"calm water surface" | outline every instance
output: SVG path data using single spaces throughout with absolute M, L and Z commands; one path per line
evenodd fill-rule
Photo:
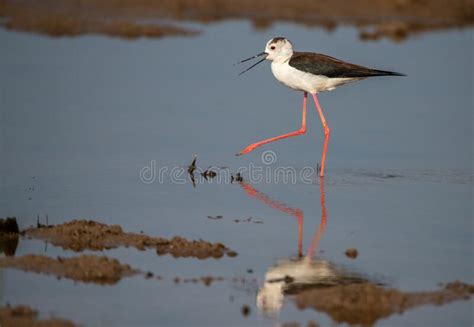
M 163 282 L 130 277 L 113 286 L 100 287 L 7 269 L 1 272 L 1 302 L 30 305 L 47 315 L 51 313 L 90 326 L 173 326 L 272 325 L 293 321 L 305 324 L 312 319 L 323 326 L 332 324 L 331 317 L 311 309 L 299 310 L 290 296 L 285 298 L 277 315 L 265 315 L 257 309 L 257 298 L 268 271 L 283 260 L 298 256 L 300 242 L 304 254 L 321 224 L 322 214 L 319 178 L 307 184 L 298 178 L 296 183 L 252 183 L 252 187 L 265 197 L 297 211 L 301 219 L 254 196 L 237 184 L 221 183 L 174 183 L 168 172 L 186 166 L 196 154 L 200 167 L 219 166 L 235 171 L 253 164 L 274 173 L 277 167 L 292 167 L 297 174 L 318 162 L 323 143 L 323 131 L 312 105 L 309 101 L 309 132 L 303 137 L 280 141 L 242 158 L 233 155 L 249 143 L 296 129 L 300 120 L 301 94 L 282 87 L 274 79 L 267 63 L 238 78 L 233 63 L 263 50 L 266 40 L 279 34 L 290 38 L 297 49 L 320 52 L 364 65 L 407 73 L 406 78 L 373 78 L 319 96 L 332 132 L 324 185 L 326 224 L 314 256 L 319 260 L 405 292 L 438 289 L 438 284 L 457 280 L 473 283 L 472 157 L 472 70 L 472 29 L 429 34 L 397 44 L 386 41 L 368 43 L 359 41 L 354 29 L 341 28 L 332 33 L 283 23 L 258 34 L 245 23 L 233 22 L 208 26 L 202 36 L 193 38 L 143 39 L 133 42 L 96 36 L 54 39 L 35 35 L 0 31 L 2 50 L 0 54 L 0 177 L 0 217 L 16 216 L 22 228 L 35 224 L 37 215 L 48 215 L 50 223 L 59 223 L 79 217 L 122 226 L 124 230 L 168 237 L 175 235 L 222 242 L 239 253 L 237 257 L 218 260 L 174 259 L 169 256 L 158 257 L 153 250 L 116 249 L 103 253 L 143 270 L 149 270 L 164 277 Z M 377 321 L 377 326 L 472 326 L 473 300 L 454 303 L 440 307 L 425 306 Z M 20 240 L 16 255 L 31 253 L 66 256 L 75 254 L 34 240 Z M 192 278 L 206 275 L 221 276 L 227 279 L 207 287 L 201 284 L 174 284 L 173 277 Z M 161 179 L 146 184 L 139 178 L 142 168 L 168 169 Z M 348 260 L 343 251 L 354 246 L 360 251 L 357 260 Z M 262 163 L 261 153 L 272 149 L 272 165 Z M 234 223 L 249 217 L 264 223 Z M 241 315 L 242 304 L 250 306 L 250 316 Z M 216 222 L 206 216 L 224 215 Z M 232 281 L 234 277 L 245 278 L 246 283 Z

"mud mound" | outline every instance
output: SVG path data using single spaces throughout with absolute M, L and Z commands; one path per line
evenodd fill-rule
M 0 267 L 14 268 L 30 272 L 42 273 L 49 275 L 53 275 L 59 278 L 66 278 L 87 283 L 106 284 L 115 284 L 124 277 L 133 275 L 139 272 L 128 265 L 122 264 L 117 260 L 101 256 L 86 255 L 70 258 L 63 258 L 61 257 L 53 258 L 41 255 L 27 255 L 19 257 L 0 258 Z
M 147 248 L 152 248 L 156 249 L 158 255 L 170 254 L 175 257 L 194 257 L 199 259 L 216 258 L 220 258 L 225 255 L 232 257 L 237 254 L 220 243 L 213 243 L 202 240 L 192 241 L 177 236 L 169 240 L 161 237 L 152 237 L 141 234 L 124 232 L 120 226 L 116 225 L 107 225 L 93 221 L 83 220 L 74 220 L 60 225 L 38 228 L 29 228 L 24 233 L 26 236 L 44 240 L 52 243 L 53 245 L 78 252 L 86 249 L 91 250 L 102 250 L 116 248 L 122 246 L 129 247 L 134 247 L 140 250 L 144 250 Z
M 62 319 L 54 318 L 46 319 L 42 320 L 38 319 L 38 312 L 30 307 L 24 306 L 20 306 L 12 307 L 8 305 L 4 307 L 0 307 L 0 325 L 3 327 L 69 327 L 73 327 L 76 325 L 70 321 Z

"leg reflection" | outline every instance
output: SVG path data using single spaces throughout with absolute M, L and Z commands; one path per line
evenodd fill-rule
M 240 184 L 243 188 L 248 196 L 256 199 L 268 206 L 279 211 L 287 214 L 297 219 L 298 225 L 298 257 L 303 257 L 302 245 L 303 243 L 303 228 L 304 212 L 298 208 L 293 208 L 281 202 L 272 199 L 265 194 L 257 190 L 251 185 L 245 182 L 241 182 Z M 327 212 L 325 204 L 324 178 L 319 178 L 320 186 L 320 202 L 322 211 L 320 224 L 313 237 L 307 252 L 306 257 L 311 259 L 317 249 L 321 237 L 325 230 L 327 222 Z
M 258 200 L 266 205 L 279 211 L 287 214 L 297 219 L 298 225 L 298 256 L 301 257 L 303 256 L 302 251 L 303 225 L 303 218 L 304 214 L 302 210 L 298 208 L 292 208 L 281 202 L 272 199 L 265 194 L 261 192 L 256 190 L 253 186 L 244 182 L 240 182 L 240 184 L 244 189 L 247 195 Z
M 320 177 L 320 178 L 320 194 L 321 216 L 321 221 L 319 227 L 315 233 L 308 249 L 306 257 L 307 257 L 310 261 L 316 251 L 322 235 L 324 232 L 326 227 L 327 221 L 327 211 L 325 203 L 324 179 Z

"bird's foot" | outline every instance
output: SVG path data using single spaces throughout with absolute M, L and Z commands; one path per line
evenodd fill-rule
M 257 146 L 256 146 L 253 144 L 250 145 L 245 148 L 245 149 L 240 152 L 235 155 L 238 156 L 239 156 L 247 154 L 254 150 Z

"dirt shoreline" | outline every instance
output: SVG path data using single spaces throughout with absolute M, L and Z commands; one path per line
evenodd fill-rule
M 164 255 L 169 254 L 176 258 L 189 257 L 201 259 L 213 258 L 218 259 L 224 256 L 235 257 L 237 253 L 231 250 L 221 243 L 213 243 L 202 240 L 188 240 L 182 237 L 176 236 L 170 239 L 158 237 L 153 237 L 142 234 L 124 232 L 120 226 L 116 225 L 109 225 L 89 220 L 73 220 L 73 221 L 53 226 L 26 229 L 23 233 L 25 236 L 42 240 L 64 249 L 79 252 L 86 250 L 100 251 L 120 247 L 133 247 L 139 250 L 144 250 L 150 248 L 155 249 L 158 255 Z
M 256 2 L 249 0 L 234 1 L 218 0 L 197 1 L 189 0 L 169 0 L 159 1 L 145 0 L 137 2 L 132 0 L 111 0 L 107 1 L 87 0 L 48 0 L 39 2 L 34 0 L 17 1 L 11 0 L 2 0 L 0 4 L 0 25 L 6 29 L 37 33 L 52 36 L 76 36 L 86 34 L 100 34 L 128 38 L 196 35 L 197 31 L 176 24 L 185 22 L 212 23 L 228 20 L 242 19 L 250 21 L 256 29 L 266 28 L 277 22 L 289 22 L 309 26 L 315 26 L 330 30 L 342 25 L 349 25 L 358 28 L 361 40 L 373 40 L 388 38 L 398 42 L 412 35 L 432 31 L 473 26 L 474 22 L 474 2 L 467 0 L 446 1 L 442 0 L 354 0 L 349 2 L 344 0 L 323 1 L 301 0 L 288 1 L 284 0 L 264 0 Z M 171 25 L 160 22 L 169 20 L 176 22 Z
M 38 311 L 33 309 L 30 307 L 22 305 L 16 306 L 13 307 L 7 304 L 6 306 L 0 307 L 0 325 L 3 327 L 66 327 L 72 327 L 77 326 L 72 322 L 65 319 L 56 318 L 40 319 L 38 317 Z

